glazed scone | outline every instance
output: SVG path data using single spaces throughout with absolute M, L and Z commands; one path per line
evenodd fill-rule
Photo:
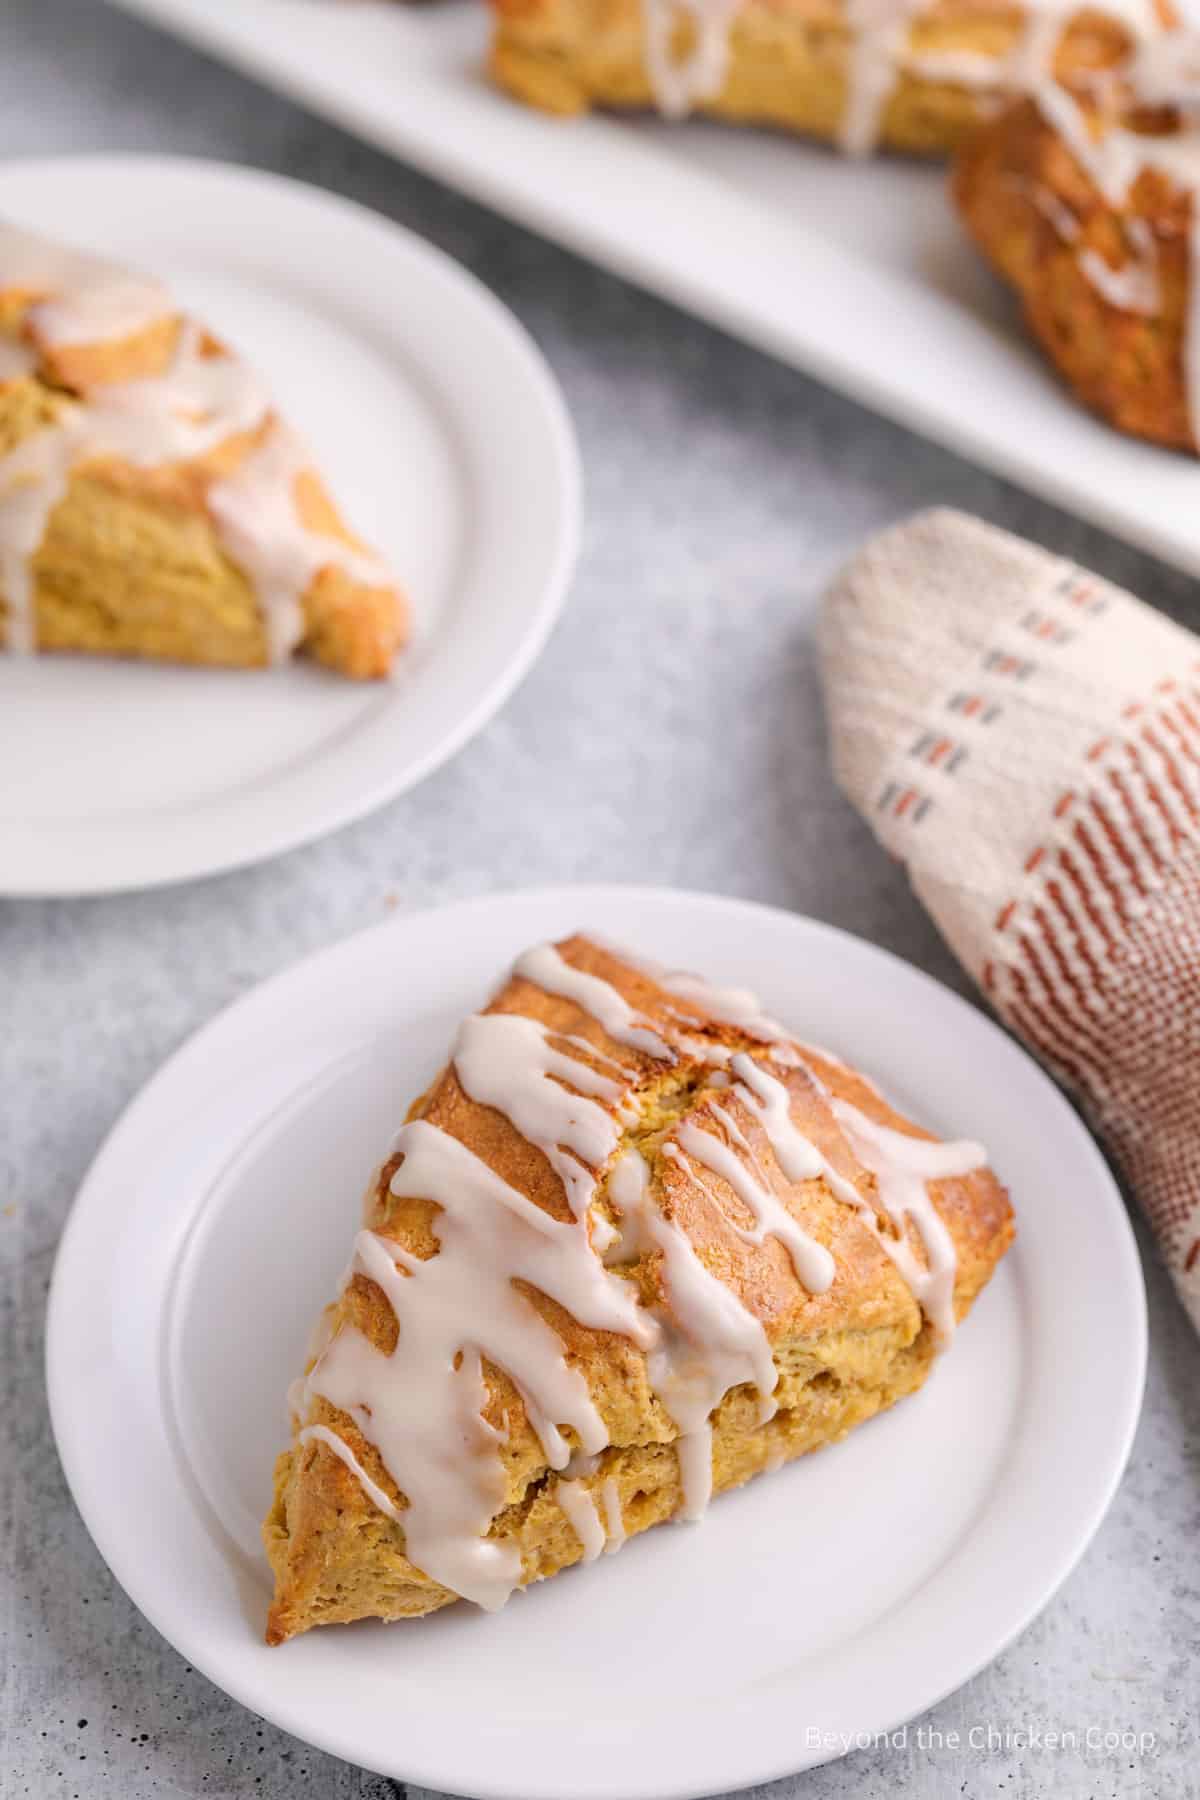
M 744 993 L 654 971 L 585 936 L 526 952 L 487 1012 L 464 1021 L 448 1066 L 414 1108 L 368 1192 L 365 1218 L 341 1292 L 321 1320 L 306 1374 L 289 1393 L 294 1441 L 279 1459 L 264 1541 L 277 1583 L 266 1636 L 274 1645 L 317 1624 L 419 1616 L 464 1596 L 491 1610 L 513 1592 L 670 1518 L 701 1516 L 711 1495 L 832 1441 L 919 1387 L 1013 1238 L 1012 1210 L 979 1145 L 939 1143 L 895 1112 L 870 1083 L 826 1053 L 801 1048 Z
M 1144 49 L 1085 105 L 1049 84 L 983 129 L 964 147 L 955 167 L 953 186 L 958 210 L 975 242 L 1017 294 L 1030 332 L 1083 403 L 1124 432 L 1195 453 L 1200 435 L 1200 285 L 1196 273 L 1197 196 L 1200 191 L 1200 130 L 1188 114 L 1200 91 L 1200 51 L 1194 38 L 1172 33 Z
M 161 284 L 0 222 L 0 648 L 19 653 L 57 650 L 249 667 L 280 661 L 297 649 L 349 677 L 382 677 L 407 633 L 407 606 L 391 574 L 346 527 L 304 447 L 281 420 L 254 371 L 181 310 Z
M 657 108 L 670 117 L 692 112 L 816 136 L 860 155 L 878 145 L 919 154 L 945 154 L 994 109 L 998 99 L 1053 71 L 1066 83 L 1083 82 L 1126 56 L 1133 42 L 1172 23 L 1170 0 L 1121 0 L 1074 9 L 1053 3 L 1020 5 L 988 0 L 687 0 L 492 0 L 497 18 L 490 65 L 497 82 L 522 99 L 551 113 L 576 113 L 592 107 Z

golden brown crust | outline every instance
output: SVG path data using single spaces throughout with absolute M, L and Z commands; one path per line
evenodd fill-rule
M 272 413 L 257 430 L 232 434 L 205 455 L 151 469 L 106 456 L 76 463 L 66 493 L 53 510 L 34 560 L 36 648 L 240 667 L 264 667 L 270 659 L 266 621 L 252 582 L 222 547 L 207 506 L 212 484 L 233 475 L 276 423 Z M 15 288 L 0 291 L 0 340 L 23 345 L 37 360 L 32 371 L 0 382 L 0 457 L 68 409 L 85 390 L 163 375 L 176 348 L 183 319 L 173 313 L 125 339 L 55 346 L 38 339 L 29 311 L 45 295 Z M 386 581 L 370 585 L 332 564 L 319 570 L 303 597 L 303 653 L 344 675 L 365 680 L 385 676 L 408 631 L 404 596 Z M 300 523 L 360 552 L 365 546 L 350 532 L 315 470 L 307 469 L 297 478 L 295 500 Z M 218 339 L 202 332 L 201 355 L 227 355 Z M 0 591 L 0 646 L 7 638 L 8 606 Z
M 642 0 L 493 0 L 496 20 L 490 67 L 497 82 L 522 100 L 547 112 L 570 115 L 596 107 L 646 109 L 655 103 L 644 51 Z M 741 0 L 730 30 L 727 76 L 719 95 L 696 106 L 697 112 L 735 122 L 766 125 L 834 141 L 846 112 L 854 38 L 842 0 Z M 917 154 L 945 154 L 959 144 L 987 112 L 1004 83 L 1003 70 L 1030 16 L 1029 8 L 990 0 L 935 0 L 907 28 L 907 67 L 901 69 L 879 120 L 878 145 Z M 1120 61 L 1131 45 L 1126 29 L 1101 10 L 1080 9 L 1069 21 L 1054 58 L 1055 75 L 1068 85 Z M 982 86 L 926 72 L 920 59 L 964 56 L 995 61 L 996 82 Z M 686 54 L 692 40 L 685 21 L 676 38 L 677 54 Z M 1164 0 L 1160 7 L 1164 25 L 1174 17 Z
M 854 1208 L 835 1198 L 825 1180 L 789 1182 L 779 1167 L 759 1116 L 728 1087 L 710 1088 L 711 1066 L 694 1049 L 670 1067 L 609 1038 L 593 1016 L 515 976 L 488 1010 L 517 1012 L 638 1069 L 628 1094 L 639 1114 L 621 1144 L 638 1147 L 652 1170 L 652 1195 L 706 1265 L 765 1326 L 779 1376 L 777 1417 L 762 1426 L 753 1390 L 735 1387 L 713 1415 L 715 1491 L 737 1485 L 766 1467 L 832 1441 L 921 1384 L 936 1352 L 935 1338 L 896 1267 Z M 374 1507 L 356 1477 L 322 1441 L 311 1440 L 282 1454 L 264 1539 L 277 1584 L 266 1637 L 273 1644 L 319 1623 L 419 1615 L 457 1598 L 407 1561 L 402 1527 Z M 644 1354 L 625 1337 L 581 1325 L 543 1295 L 524 1290 L 561 1338 L 568 1361 L 584 1374 L 612 1446 L 585 1480 L 593 1491 L 611 1477 L 620 1496 L 627 1534 L 673 1516 L 681 1500 L 675 1426 L 650 1387 Z M 808 1234 L 833 1251 L 837 1277 L 824 1295 L 807 1292 L 777 1238 L 749 1243 L 734 1227 L 754 1223 L 733 1190 L 715 1175 L 701 1185 L 662 1152 L 684 1118 L 703 1120 L 718 1099 L 750 1142 L 776 1193 Z M 490 1534 L 519 1544 L 527 1583 L 579 1560 L 583 1549 L 555 1501 L 556 1482 L 515 1387 L 503 1371 L 485 1362 L 488 1422 L 508 1430 L 502 1450 L 508 1498 Z M 451 1064 L 413 1111 L 459 1140 L 537 1205 L 558 1218 L 570 1217 L 561 1181 L 542 1152 L 525 1140 L 505 1115 L 468 1097 Z M 788 1088 L 793 1122 L 871 1202 L 875 1180 L 857 1162 L 829 1107 L 832 1093 L 876 1120 L 924 1137 L 851 1069 L 806 1052 L 809 1067 L 770 1067 Z M 957 1249 L 954 1312 L 963 1318 L 1013 1237 L 1011 1207 L 994 1174 L 984 1171 L 932 1184 L 931 1194 Z M 579 935 L 558 946 L 570 966 L 603 977 L 664 1035 L 677 1031 L 684 1006 L 695 1038 L 766 1058 L 770 1046 L 656 985 L 654 979 Z M 367 1195 L 367 1223 L 422 1259 L 437 1253 L 436 1207 L 389 1191 L 395 1158 L 384 1164 Z M 396 1344 L 397 1321 L 380 1288 L 357 1273 L 328 1315 L 332 1333 L 353 1325 L 386 1354 Z M 406 1503 L 377 1451 L 347 1415 L 318 1397 L 304 1420 L 333 1428 L 396 1507 Z M 648 1303 L 670 1310 L 660 1251 L 643 1252 L 619 1270 Z M 620 1220 L 602 1177 L 592 1214 Z
M 952 183 L 957 208 L 976 244 L 1019 297 L 1026 324 L 1053 364 L 1084 404 L 1122 431 L 1174 448 L 1197 450 L 1189 414 L 1184 358 L 1190 285 L 1189 240 L 1192 201 L 1159 171 L 1143 170 L 1122 205 L 1106 199 L 1032 100 L 1017 104 L 968 142 L 957 160 Z M 1156 297 L 1152 312 L 1130 310 L 1106 297 L 1086 270 L 1089 254 L 1114 271 L 1145 258 L 1147 243 L 1152 244 Z M 1096 134 L 1102 133 L 1110 122 L 1093 109 L 1087 115 Z

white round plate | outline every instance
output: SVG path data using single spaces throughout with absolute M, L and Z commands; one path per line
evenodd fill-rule
M 1125 1463 L 1142 1396 L 1147 1327 L 1140 1265 L 1123 1205 L 1102 1159 L 1070 1107 L 1033 1062 L 976 1009 L 888 954 L 820 923 L 743 902 L 655 890 L 587 887 L 493 897 L 387 923 L 306 961 L 243 998 L 178 1051 L 126 1113 L 90 1170 L 61 1245 L 49 1307 L 48 1386 L 57 1444 L 78 1506 L 111 1570 L 154 1625 L 195 1665 L 242 1703 L 324 1750 L 423 1787 L 506 1800 L 666 1800 L 733 1789 L 799 1770 L 925 1710 L 996 1655 L 1048 1600 L 1096 1530 Z M 923 1391 L 837 1445 L 717 1501 L 702 1525 L 653 1530 L 610 1557 L 520 1594 L 495 1617 L 463 1604 L 419 1622 L 321 1629 L 276 1650 L 261 1643 L 269 1588 L 257 1527 L 269 1503 L 272 1460 L 286 1438 L 284 1391 L 346 1258 L 366 1180 L 413 1097 L 443 1062 L 457 1020 L 485 1000 L 522 946 L 586 927 L 721 981 L 749 982 L 793 1029 L 856 1060 L 934 1129 L 984 1140 L 1015 1201 L 1018 1242 Z
M 538 654 L 561 602 L 577 548 L 580 505 L 577 449 L 559 392 L 537 348 L 504 307 L 457 264 L 407 231 L 349 201 L 269 174 L 200 161 L 151 157 L 90 157 L 0 165 L 0 215 L 152 271 L 265 373 L 282 410 L 306 437 L 355 530 L 385 554 L 412 600 L 416 633 L 389 682 L 358 684 L 299 662 L 271 672 L 189 669 L 82 658 L 0 658 L 0 894 L 76 894 L 152 886 L 246 864 L 313 839 L 368 812 L 437 768 L 492 716 Z

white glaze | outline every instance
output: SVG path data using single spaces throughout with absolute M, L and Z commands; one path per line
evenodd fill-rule
M 121 340 L 134 336 L 174 311 L 168 293 L 159 282 L 85 253 L 64 247 L 0 220 L 0 290 L 19 290 L 46 297 L 30 310 L 30 324 L 39 342 L 51 347 Z
M 1031 190 L 1031 197 L 1034 204 L 1051 225 L 1059 237 L 1067 244 L 1075 243 L 1080 234 L 1080 223 L 1074 212 L 1056 195 L 1040 184 L 1035 184 Z
M 827 1173 L 827 1160 L 793 1123 L 790 1112 L 791 1100 L 786 1086 L 747 1054 L 739 1053 L 732 1061 L 731 1068 L 738 1081 L 737 1095 L 758 1118 L 783 1172 L 790 1181 L 810 1180 Z
M 553 1046 L 543 1025 L 517 1014 L 493 1013 L 469 1017 L 461 1027 L 452 1056 L 461 1086 L 471 1098 L 504 1113 L 523 1136 L 543 1152 L 564 1183 L 571 1210 L 582 1219 L 596 1189 L 596 1174 L 617 1148 L 620 1121 L 598 1101 L 619 1102 L 623 1091 L 616 1081 Z
M 559 1480 L 555 1489 L 555 1497 L 580 1541 L 583 1551 L 583 1562 L 587 1563 L 596 1559 L 605 1548 L 606 1534 L 592 1493 L 581 1481 Z
M 732 1066 L 739 1079 L 739 1096 L 757 1112 L 783 1170 L 795 1181 L 823 1177 L 836 1197 L 853 1208 L 896 1267 L 941 1340 L 948 1343 L 955 1327 L 953 1301 L 957 1262 L 953 1241 L 929 1194 L 927 1182 L 967 1174 L 986 1165 L 987 1152 L 973 1142 L 943 1143 L 914 1137 L 877 1123 L 846 1102 L 833 1097 L 813 1075 L 858 1161 L 876 1177 L 878 1201 L 896 1229 L 896 1237 L 880 1230 L 873 1209 L 860 1192 L 791 1121 L 788 1090 L 749 1056 L 736 1057 Z M 909 1220 L 916 1226 L 925 1253 L 923 1264 L 906 1237 Z
M 847 1102 L 834 1099 L 833 1112 L 858 1160 L 876 1176 L 878 1199 L 898 1231 L 895 1237 L 876 1231 L 875 1235 L 895 1264 L 943 1343 L 948 1342 L 955 1328 L 954 1293 L 957 1259 L 953 1240 L 930 1195 L 928 1182 L 965 1176 L 987 1165 L 987 1152 L 976 1142 L 938 1142 L 912 1136 L 875 1122 Z M 924 1265 L 914 1252 L 906 1232 L 909 1221 L 916 1226 L 924 1251 Z
M 402 1521 L 403 1513 L 363 1467 L 348 1444 L 328 1427 L 319 1424 L 306 1427 L 299 1432 L 297 1441 L 302 1445 L 312 1441 L 322 1442 L 338 1457 L 358 1480 L 366 1493 L 378 1510 L 394 1521 Z
M 620 1043 L 661 1060 L 675 1061 L 675 1053 L 658 1032 L 635 1012 L 621 993 L 609 981 L 570 966 L 553 945 L 546 943 L 525 951 L 514 966 L 514 973 L 550 994 L 569 999 L 598 1022 L 609 1037 Z
M 25 439 L 0 462 L 0 594 L 7 606 L 5 648 L 16 654 L 30 654 L 36 647 L 35 601 L 33 559 L 42 540 L 48 519 L 66 492 L 70 467 L 61 432 L 46 430 Z
M 846 0 L 846 14 L 852 37 L 847 48 L 847 97 L 837 136 L 839 147 L 848 154 L 862 156 L 872 150 L 877 142 L 886 108 L 895 86 L 912 18 L 919 8 L 920 0 Z
M 311 467 L 311 459 L 301 441 L 276 418 L 262 443 L 242 459 L 234 473 L 208 490 L 207 503 L 225 549 L 251 581 L 264 614 L 270 659 L 277 663 L 292 654 L 304 633 L 303 601 L 314 580 L 325 568 L 335 568 L 366 588 L 387 586 L 388 576 L 380 563 L 337 538 L 305 528 L 300 515 L 297 488 L 299 477 Z
M 420 1119 L 403 1127 L 396 1144 L 405 1158 L 391 1181 L 393 1194 L 435 1201 L 442 1208 L 433 1225 L 441 1248 L 426 1261 L 368 1230 L 358 1234 L 354 1266 L 380 1285 L 400 1325 L 395 1350 L 386 1356 L 354 1328 L 343 1329 L 329 1344 L 308 1377 L 308 1389 L 348 1414 L 379 1453 L 408 1503 L 404 1516 L 407 1554 L 429 1576 L 489 1609 L 501 1605 L 521 1577 L 520 1553 L 485 1536 L 507 1493 L 496 1434 L 480 1415 L 486 1398 L 481 1356 L 505 1370 L 519 1391 L 550 1468 L 564 1469 L 571 1457 L 567 1428 L 587 1455 L 605 1449 L 609 1438 L 581 1373 L 567 1361 L 560 1339 L 513 1283 L 517 1279 L 550 1297 L 583 1325 L 621 1333 L 648 1350 L 659 1336 L 628 1285 L 604 1271 L 579 1223 L 556 1221 L 512 1188 L 459 1142 Z
M 646 67 L 659 111 L 668 118 L 683 118 L 698 104 L 717 96 L 723 87 L 728 66 L 730 29 L 741 0 L 644 0 L 644 43 Z M 686 56 L 679 60 L 672 51 L 675 27 L 682 15 L 690 16 L 695 40 Z
M 601 1491 L 606 1535 L 605 1552 L 613 1555 L 621 1548 L 626 1540 L 626 1532 L 618 1487 L 614 1477 L 608 1476 L 602 1484 Z
M 690 1119 L 677 1128 L 676 1142 L 663 1145 L 663 1154 L 685 1166 L 697 1164 L 724 1179 L 757 1221 L 753 1230 L 735 1225 L 731 1226 L 744 1241 L 761 1245 L 769 1235 L 778 1238 L 786 1247 L 798 1279 L 809 1292 L 825 1293 L 832 1284 L 836 1270 L 830 1252 L 804 1231 L 772 1189 L 762 1172 L 749 1169 L 733 1149 Z
M 594 1251 L 605 1261 L 609 1261 L 609 1255 L 620 1242 L 621 1234 L 617 1227 L 596 1210 L 590 1214 L 590 1240 Z
M 652 1388 L 681 1435 L 676 1443 L 683 1493 L 682 1517 L 693 1519 L 701 1517 L 711 1496 L 711 1413 L 732 1388 L 750 1383 L 759 1392 L 763 1420 L 774 1413 L 773 1395 L 778 1379 L 764 1326 L 701 1261 L 686 1234 L 662 1214 L 649 1193 L 649 1169 L 640 1154 L 630 1148 L 617 1160 L 609 1180 L 609 1192 L 626 1221 L 636 1216 L 646 1240 L 663 1255 L 663 1281 L 671 1313 L 658 1313 L 659 1340 L 648 1356 L 648 1372 Z
M 1051 76 L 1059 42 L 1074 9 L 1074 0 L 1034 0 L 1025 7 L 1017 39 L 1006 57 L 967 50 L 909 51 L 910 28 L 927 9 L 926 0 L 844 0 L 848 31 L 846 101 L 835 139 L 847 154 L 864 155 L 876 146 L 890 100 L 902 73 L 991 95 L 1030 90 Z M 742 0 L 645 0 L 645 62 L 657 106 L 664 116 L 678 118 L 720 93 L 728 67 L 730 31 Z M 1099 11 L 1123 24 L 1136 41 L 1158 32 L 1160 23 L 1152 0 L 1101 0 Z M 676 22 L 683 12 L 691 16 L 695 33 L 694 49 L 681 64 L 672 58 L 671 41 Z
M 748 1035 L 767 1041 L 787 1039 L 786 1028 L 763 1013 L 756 995 L 750 990 L 738 987 L 717 987 L 691 972 L 665 971 L 655 976 L 661 987 L 717 1020 L 734 1025 Z
M 1149 257 L 1134 257 L 1119 268 L 1114 268 L 1094 250 L 1085 247 L 1078 256 L 1078 266 L 1090 283 L 1108 303 L 1124 311 L 1151 316 L 1157 312 L 1160 302 L 1160 288 L 1155 250 Z
M 1139 103 L 1152 108 L 1168 107 L 1190 112 L 1200 106 L 1200 38 L 1194 32 L 1183 29 L 1158 34 L 1140 43 L 1126 70 L 1127 78 Z

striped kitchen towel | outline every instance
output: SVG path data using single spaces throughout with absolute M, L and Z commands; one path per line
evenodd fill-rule
M 836 582 L 825 605 L 820 647 L 837 779 L 886 847 L 906 865 L 913 885 L 954 951 L 1000 1015 L 1081 1099 L 1145 1208 L 1191 1319 L 1200 1330 L 1200 641 L 1115 587 L 1013 536 L 951 511 L 920 515 L 874 538 Z

